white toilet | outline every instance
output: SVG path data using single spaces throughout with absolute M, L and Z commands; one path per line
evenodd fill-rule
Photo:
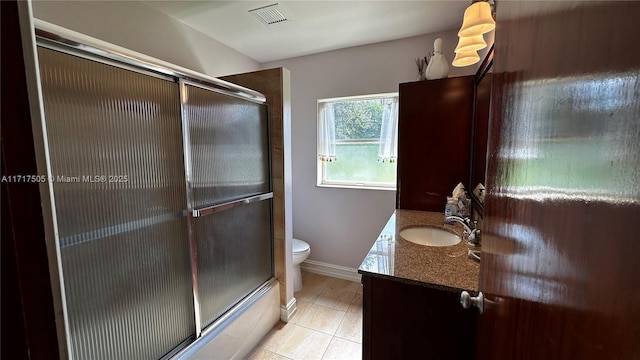
M 310 248 L 309 244 L 304 241 L 297 239 L 293 238 L 293 257 L 293 280 L 294 292 L 299 292 L 302 288 L 302 281 L 300 264 L 309 256 L 310 252 Z

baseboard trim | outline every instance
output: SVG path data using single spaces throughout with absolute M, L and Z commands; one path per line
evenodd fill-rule
M 297 301 L 295 297 L 290 300 L 288 304 L 280 306 L 280 320 L 284 322 L 289 322 L 290 319 L 294 316 L 297 311 Z
M 357 282 L 361 282 L 361 276 L 355 268 L 350 268 L 332 264 L 311 260 L 306 260 L 300 264 L 301 268 L 304 272 L 305 271 L 318 274 Z

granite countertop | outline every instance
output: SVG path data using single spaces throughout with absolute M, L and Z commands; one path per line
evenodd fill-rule
M 479 271 L 480 263 L 467 257 L 469 247 L 464 239 L 458 244 L 453 246 L 439 247 L 425 246 L 412 243 L 402 238 L 399 234 L 402 229 L 412 226 L 426 225 L 451 231 L 462 238 L 463 227 L 459 224 L 449 225 L 444 223 L 444 214 L 440 212 L 433 212 L 396 209 L 357 271 L 361 274 L 397 280 L 419 285 L 435 287 L 451 291 L 467 290 L 472 291 L 478 291 Z

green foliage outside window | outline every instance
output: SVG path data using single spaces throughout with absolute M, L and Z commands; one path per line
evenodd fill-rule
M 338 102 L 334 104 L 334 108 L 336 132 L 336 140 L 373 139 L 378 139 L 380 136 L 383 108 L 380 100 L 364 100 L 360 101 L 350 101 Z

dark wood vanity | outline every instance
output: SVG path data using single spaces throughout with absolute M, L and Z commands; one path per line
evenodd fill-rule
M 492 76 L 488 71 L 492 65 L 493 48 L 474 76 L 468 76 L 400 84 L 398 170 L 397 209 L 360 267 L 363 287 L 363 359 L 474 359 L 478 313 L 477 309 L 465 310 L 460 304 L 460 292 L 467 291 L 474 295 L 478 292 L 479 263 L 467 257 L 466 240 L 455 246 L 433 247 L 413 244 L 402 238 L 398 233 L 407 226 L 422 225 L 442 228 L 450 226 L 444 224 L 444 209 L 446 198 L 459 181 L 465 183 L 470 194 L 478 183 L 485 183 L 486 154 Z M 475 215 L 482 217 L 482 204 L 474 198 Z M 462 238 L 462 226 L 457 224 L 457 231 Z
M 475 293 L 478 285 L 479 263 L 467 258 L 467 246 L 465 241 L 453 246 L 437 247 L 418 245 L 403 239 L 399 234 L 404 228 L 422 225 L 439 228 L 462 235 L 462 225 L 444 225 L 442 212 L 433 212 L 396 209 L 358 270 L 362 274 L 363 292 L 363 359 L 468 359 L 473 358 L 477 317 L 477 311 L 464 310 L 459 304 L 460 292 L 466 290 Z
M 475 341 L 476 313 L 464 310 L 459 303 L 460 289 L 440 289 L 427 286 L 368 276 L 363 276 L 364 293 L 363 306 L 365 310 L 363 321 L 365 325 L 363 343 L 363 359 L 473 359 Z

